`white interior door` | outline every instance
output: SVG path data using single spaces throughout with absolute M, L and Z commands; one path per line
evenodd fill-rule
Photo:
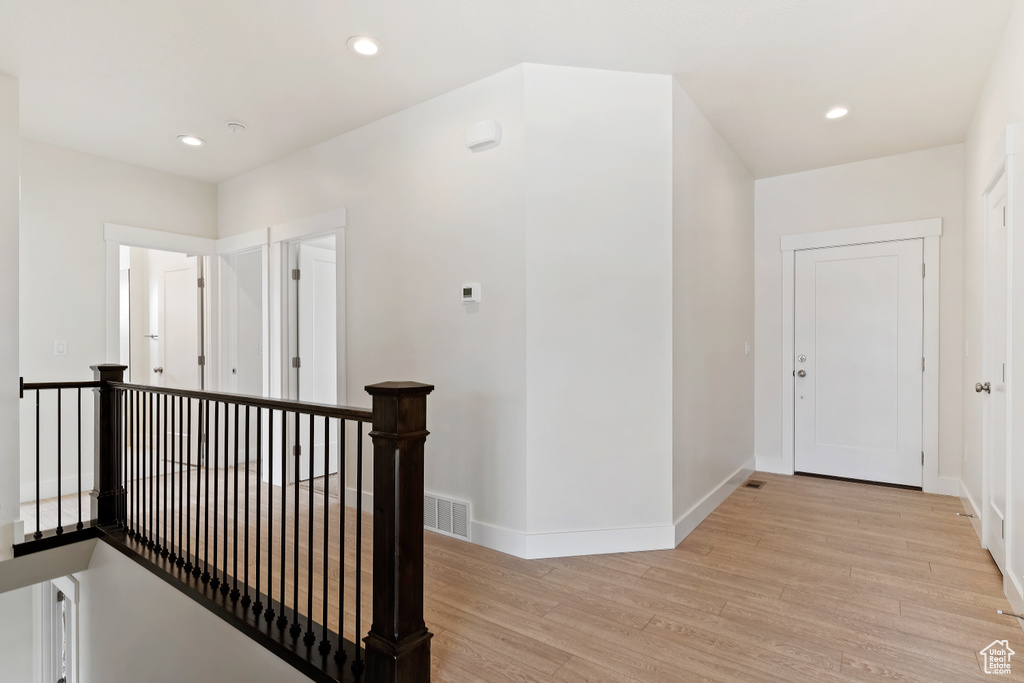
M 262 249 L 222 257 L 220 270 L 222 326 L 221 335 L 226 375 L 224 385 L 230 392 L 260 396 L 265 395 L 264 380 L 264 266 Z
M 157 386 L 196 390 L 200 388 L 200 326 L 198 257 L 163 252 L 151 261 L 151 272 L 156 276 L 158 304 L 157 318 L 159 322 L 158 329 L 159 367 Z
M 305 402 L 337 405 L 337 261 L 334 235 L 291 243 L 289 253 L 291 269 L 289 307 L 289 342 L 291 358 L 299 360 L 290 363 L 290 397 Z M 331 444 L 331 453 L 336 454 L 337 433 L 326 434 L 321 420 L 317 422 L 311 439 L 308 418 L 300 421 L 298 434 L 300 479 L 308 479 L 310 475 L 310 445 L 312 441 L 312 477 L 324 476 L 325 446 Z M 328 472 L 337 471 L 337 459 L 334 454 Z M 289 432 L 294 434 L 294 426 L 289 424 Z
M 795 255 L 794 439 L 795 471 L 913 486 L 922 486 L 923 260 L 921 239 L 797 251 Z
M 983 525 L 986 544 L 1000 570 L 1005 574 L 1005 531 L 1007 512 L 1007 354 L 1007 273 L 1009 253 L 1007 247 L 1006 206 L 1006 178 L 1005 173 L 987 194 L 986 201 L 985 357 L 983 362 L 985 377 L 975 388 L 984 398 L 984 455 L 986 466 L 986 487 Z

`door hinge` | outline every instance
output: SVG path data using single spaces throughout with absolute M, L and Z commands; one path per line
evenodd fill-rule
M 921 461 L 922 467 L 925 463 L 925 454 L 923 450 L 921 453 Z
M 1001 521 L 1001 538 L 1005 539 L 1005 519 L 1004 519 L 1002 520 Z
M 925 371 L 925 359 L 926 358 L 922 357 L 922 371 Z
M 291 364 L 293 368 L 300 368 L 301 366 L 301 361 L 300 357 L 297 356 L 292 358 Z
M 59 602 L 63 602 L 65 599 L 65 594 L 61 591 L 58 590 L 56 597 L 56 601 Z
M 205 366 L 206 364 L 206 360 L 205 356 L 198 356 L 198 357 L 197 361 L 199 366 Z
M 1006 208 L 1007 208 L 1004 204 L 1002 207 L 1002 226 L 1006 228 Z
M 301 446 L 302 445 L 295 445 L 293 448 L 293 452 L 294 456 L 298 457 L 301 456 L 302 451 Z
M 926 264 L 922 263 L 922 278 L 925 278 L 926 274 Z
M 296 268 L 297 269 L 293 269 L 291 275 L 292 279 L 297 281 L 301 279 L 301 274 L 300 269 Z
M 197 285 L 200 289 L 205 287 L 205 278 L 201 277 L 200 276 L 197 280 Z

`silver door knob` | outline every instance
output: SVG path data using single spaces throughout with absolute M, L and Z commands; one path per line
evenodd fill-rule
M 983 391 L 987 393 L 991 393 L 991 387 L 989 382 L 983 383 L 985 384 L 980 383 L 976 383 L 975 387 L 975 391 L 979 393 L 983 392 Z
M 807 373 L 806 372 L 806 371 L 802 369 L 797 372 L 797 376 L 800 377 L 805 377 Z
M 162 374 L 164 370 L 162 367 L 155 367 L 153 370 L 154 373 Z

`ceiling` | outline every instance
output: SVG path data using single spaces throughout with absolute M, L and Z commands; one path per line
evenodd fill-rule
M 0 0 L 0 71 L 20 78 L 22 131 L 25 137 L 216 183 L 518 63 L 526 62 L 672 74 L 758 178 L 963 141 L 1014 0 L 144 0 Z M 348 36 L 369 34 L 383 42 L 383 53 L 370 60 L 346 49 Z M 824 111 L 837 102 L 854 107 L 846 119 L 826 121 Z M 180 133 L 199 135 L 209 144 L 193 150 L 175 141 Z M 235 136 L 223 125 L 231 119 L 246 123 L 248 132 Z

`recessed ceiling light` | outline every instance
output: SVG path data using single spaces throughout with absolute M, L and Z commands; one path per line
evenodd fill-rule
M 826 114 L 826 118 L 831 119 L 836 119 L 841 118 L 845 116 L 849 113 L 850 109 L 848 106 L 836 106 L 829 110 Z
M 247 128 L 245 124 L 235 121 L 230 121 L 225 124 L 229 131 L 234 134 L 241 134 L 245 132 Z
M 192 135 L 185 134 L 177 136 L 179 141 L 186 145 L 193 146 L 200 146 L 206 143 L 204 140 Z
M 372 56 L 378 54 L 382 48 L 380 42 L 373 38 L 366 36 L 353 36 L 347 42 L 347 47 L 358 54 L 365 56 Z

